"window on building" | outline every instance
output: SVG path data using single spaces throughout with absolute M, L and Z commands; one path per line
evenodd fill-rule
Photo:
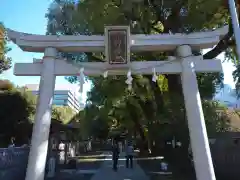
M 79 109 L 79 102 L 78 101 L 74 101 L 74 100 L 70 98 L 66 99 L 74 106 L 78 109 Z
M 61 99 L 60 100 L 56 99 L 54 99 L 53 102 L 54 105 L 64 105 L 65 103 L 65 101 Z
M 79 110 L 79 108 L 80 107 L 76 106 L 76 104 L 75 104 L 70 101 L 68 101 L 67 104 L 69 106 L 76 110 Z
M 54 94 L 54 99 L 67 99 L 68 97 L 68 95 L 66 94 Z
M 70 98 L 74 101 L 79 102 L 79 98 L 78 100 L 77 96 L 75 96 L 70 90 L 68 94 Z

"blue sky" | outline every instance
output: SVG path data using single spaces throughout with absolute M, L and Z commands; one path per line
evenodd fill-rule
M 46 13 L 51 0 L 27 0 L 21 1 L 19 0 L 15 1 L 5 0 L 1 0 L 0 22 L 1 20 L 6 27 L 14 30 L 28 33 L 39 34 L 45 34 L 47 21 L 45 17 L 45 13 Z M 17 62 L 32 62 L 33 58 L 41 58 L 42 54 L 38 53 L 34 53 L 24 52 L 17 47 L 17 46 L 12 43 L 9 44 L 12 49 L 12 51 L 7 55 L 13 58 L 13 64 Z M 9 79 L 14 83 L 18 85 L 30 84 L 32 83 L 34 84 L 39 83 L 39 77 L 18 77 L 13 75 L 13 67 L 11 69 L 3 73 L 0 78 Z M 223 67 L 225 76 L 224 82 L 232 86 L 234 85 L 232 77 L 232 72 L 234 68 L 232 64 L 228 63 L 224 63 Z M 57 77 L 56 84 L 67 84 L 68 82 L 62 77 Z M 86 84 L 84 89 L 89 91 L 90 86 L 89 84 Z M 222 55 L 218 56 L 222 59 L 223 57 Z
M 40 0 L 16 1 L 2 0 L 1 5 L 2 7 L 0 13 L 0 21 L 2 21 L 6 27 L 15 30 L 28 33 L 39 34 L 45 34 L 46 28 L 46 20 L 44 15 L 47 11 L 48 5 L 50 1 L 48 0 Z M 43 54 L 37 53 L 32 53 L 24 52 L 20 49 L 14 44 L 10 42 L 10 46 L 13 50 L 9 52 L 8 56 L 12 57 L 13 63 L 20 62 L 31 62 L 35 58 L 41 58 Z M 22 85 L 29 83 L 35 83 L 39 81 L 39 77 L 18 77 L 13 75 L 13 68 L 3 73 L 2 77 L 12 80 L 15 84 Z M 58 78 L 58 82 L 64 82 L 63 78 Z
M 17 31 L 35 34 L 45 34 L 46 30 L 47 19 L 45 18 L 45 14 L 50 4 L 51 0 L 26 0 L 22 1 L 18 0 L 17 1 L 1 0 L 0 21 L 3 22 L 6 27 Z M 43 54 L 39 53 L 34 53 L 24 52 L 20 49 L 14 44 L 10 42 L 9 46 L 13 49 L 7 54 L 13 59 L 13 63 L 20 62 L 24 63 L 28 62 L 32 62 L 33 58 L 42 58 Z M 3 73 L 0 77 L 1 78 L 7 79 L 11 80 L 14 84 L 21 86 L 27 84 L 34 84 L 39 83 L 40 77 L 22 77 L 13 75 L 13 67 L 11 69 Z M 58 84 L 68 84 L 68 81 L 65 80 L 64 77 L 57 77 L 56 82 Z M 88 83 L 84 87 L 85 91 L 89 90 L 90 86 Z

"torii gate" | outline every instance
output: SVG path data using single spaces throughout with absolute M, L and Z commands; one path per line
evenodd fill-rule
M 107 71 L 109 75 L 128 75 L 128 85 L 131 85 L 131 74 L 152 74 L 156 73 L 165 74 L 181 74 L 181 78 L 191 142 L 197 179 L 200 180 L 215 180 L 215 176 L 208 140 L 198 86 L 196 76 L 196 72 L 217 72 L 222 71 L 221 60 L 203 60 L 202 56 L 196 56 L 192 55 L 192 49 L 199 49 L 210 48 L 217 44 L 221 37 L 227 33 L 228 27 L 224 27 L 213 31 L 197 33 L 193 33 L 188 35 L 182 34 L 177 34 L 171 35 L 167 34 L 159 35 L 130 35 L 130 31 L 128 27 L 121 26 L 119 27 L 107 27 L 105 31 L 105 36 L 100 36 L 96 35 L 90 36 L 86 36 L 82 35 L 76 36 L 36 35 L 17 32 L 9 29 L 8 34 L 9 38 L 20 47 L 23 51 L 36 52 L 44 52 L 44 56 L 42 60 L 31 63 L 16 63 L 14 67 L 14 74 L 18 76 L 41 76 L 38 103 L 33 132 L 26 176 L 26 180 L 43 180 L 48 146 L 49 130 L 51 122 L 51 108 L 56 76 L 71 76 L 78 75 L 81 67 L 81 73 L 90 76 L 100 75 Z M 57 51 L 66 52 L 102 52 L 105 50 L 107 62 L 83 62 L 76 66 L 68 62 L 64 59 L 57 59 Z M 130 51 L 134 52 L 141 51 L 165 51 L 168 50 L 176 50 L 176 56 L 164 61 L 130 62 Z M 112 52 L 116 50 L 120 50 L 116 55 Z

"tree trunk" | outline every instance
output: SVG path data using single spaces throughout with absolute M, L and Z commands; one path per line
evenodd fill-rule
M 182 89 L 180 75 L 176 74 L 170 74 L 166 76 L 168 80 L 168 85 L 169 91 L 180 95 L 182 96 Z
M 161 90 L 158 85 L 159 84 L 152 81 L 152 76 L 150 75 L 145 75 L 146 79 L 147 77 L 149 81 L 152 89 L 154 93 L 155 99 L 155 101 L 157 105 L 157 110 L 163 112 L 164 110 L 164 103 L 163 94 Z
M 127 103 L 128 108 L 129 106 L 130 112 L 129 111 L 131 118 L 134 123 L 135 128 L 138 132 L 143 142 L 144 140 L 145 142 L 146 137 L 145 139 L 144 131 L 142 127 L 140 122 L 139 121 L 138 113 L 137 115 L 135 110 L 134 112 L 135 106 L 128 102 Z

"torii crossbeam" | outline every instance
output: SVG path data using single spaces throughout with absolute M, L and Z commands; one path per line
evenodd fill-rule
M 96 62 L 86 62 L 80 63 L 79 67 L 84 67 L 84 74 L 87 76 L 97 76 L 102 75 L 106 71 L 108 71 L 108 75 L 126 75 L 129 69 L 131 69 L 132 74 L 152 74 L 152 69 L 154 66 L 156 73 L 161 74 L 180 74 L 183 70 L 181 66 L 181 58 L 175 58 L 175 60 L 170 62 L 168 60 L 164 61 L 155 61 L 137 62 L 133 62 L 128 65 L 109 65 L 108 63 Z M 17 76 L 41 76 L 41 73 L 44 67 L 43 63 L 41 58 L 38 62 L 32 63 L 16 63 L 14 67 L 14 74 Z M 194 61 L 195 67 L 195 72 L 218 72 L 222 70 L 222 66 L 221 61 L 216 59 L 214 60 L 202 60 L 202 56 L 195 56 L 190 58 Z M 59 59 L 54 62 L 54 76 L 77 76 L 79 73 L 79 68 L 74 65 L 67 62 L 63 59 Z

